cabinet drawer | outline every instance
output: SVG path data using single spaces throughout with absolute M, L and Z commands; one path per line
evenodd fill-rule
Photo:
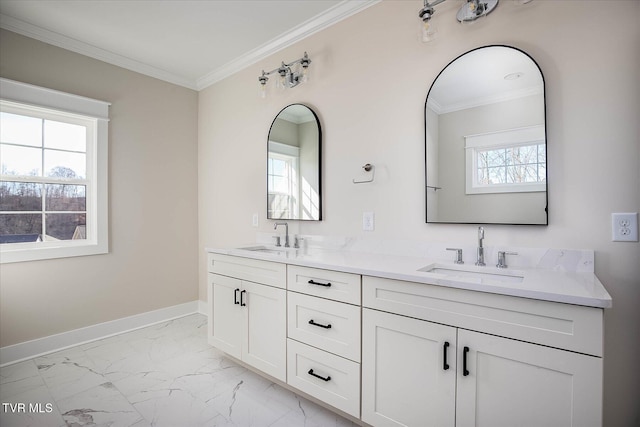
M 363 280 L 363 306 L 389 312 L 467 329 L 602 357 L 603 353 L 603 309 L 479 292 L 365 276 Z
M 288 292 L 288 337 L 352 360 L 358 362 L 360 361 L 360 349 L 361 311 L 360 307 L 316 297 L 300 294 L 293 292 Z
M 288 384 L 335 407 L 359 419 L 360 405 L 360 365 L 354 362 L 289 339 L 287 353 L 287 370 Z
M 252 259 L 212 253 L 208 253 L 208 272 L 217 274 L 282 288 L 286 288 L 286 264 Z
M 357 305 L 361 304 L 361 284 L 360 275 L 306 267 L 295 266 L 289 265 L 287 274 L 289 290 Z

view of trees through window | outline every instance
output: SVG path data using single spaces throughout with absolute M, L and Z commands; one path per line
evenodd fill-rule
M 482 185 L 533 183 L 544 182 L 546 179 L 546 157 L 544 144 L 534 144 L 536 145 L 517 146 L 494 149 L 477 150 L 477 184 Z
M 25 115 L 2 112 L 0 127 L 1 180 L 0 185 L 0 243 L 18 243 L 60 240 L 86 239 L 87 187 L 85 180 L 86 174 L 86 127 L 76 124 Z

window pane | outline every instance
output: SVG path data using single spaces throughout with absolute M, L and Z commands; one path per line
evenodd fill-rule
M 489 168 L 488 171 L 489 184 L 497 184 L 504 183 L 506 178 L 505 177 L 505 168 Z
M 529 182 L 533 183 L 538 181 L 537 172 L 537 165 L 528 165 L 523 167 L 523 182 Z
M 86 154 L 80 153 L 72 153 L 63 151 L 51 150 L 44 150 L 46 177 L 71 178 L 78 178 L 82 179 L 86 177 Z
M 486 168 L 481 168 L 483 169 L 478 169 L 478 171 L 477 180 L 478 184 L 485 185 L 489 183 L 488 180 L 488 173 Z
M 62 214 L 45 214 L 46 228 L 46 232 L 45 241 L 54 240 L 71 240 L 86 239 L 86 214 L 69 214 L 66 213 Z
M 44 146 L 47 148 L 54 148 L 64 150 L 79 151 L 86 152 L 86 127 L 79 125 L 54 121 L 50 120 L 45 120 L 44 127 Z
M 494 167 L 506 165 L 506 150 L 500 149 L 502 150 L 495 150 L 487 151 L 487 160 L 488 166 Z
M 276 193 L 288 193 L 288 181 L 286 178 L 278 177 L 274 177 L 274 184 L 272 188 L 272 191 Z
M 524 164 L 530 164 L 537 163 L 537 147 L 535 144 L 530 146 L 519 147 L 519 159 L 520 159 L 519 163 Z
M 477 155 L 477 167 L 480 168 L 485 168 L 488 166 L 488 162 L 487 158 L 488 154 L 486 151 L 479 151 Z
M 42 185 L 37 183 L 2 181 L 0 184 L 0 211 L 40 211 L 42 208 L 41 189 Z
M 510 166 L 506 168 L 506 182 L 509 183 L 518 183 L 523 182 L 523 176 L 524 167 L 522 166 Z
M 86 190 L 85 186 L 81 185 L 51 184 L 47 184 L 45 189 L 46 193 L 46 211 L 86 211 Z
M 541 163 L 546 163 L 546 147 L 544 144 L 540 144 L 539 146 L 538 144 L 538 162 Z
M 272 174 L 282 176 L 285 174 L 286 166 L 286 162 L 281 160 L 275 159 L 274 158 L 273 165 L 273 169 Z
M 40 147 L 42 146 L 42 119 L 2 112 L 0 114 L 0 142 Z
M 538 181 L 541 182 L 546 182 L 546 166 L 545 164 L 541 164 L 538 168 Z
M 270 217 L 273 219 L 284 218 L 288 218 L 290 217 L 288 208 L 289 204 L 289 197 L 286 195 L 273 194 L 269 196 L 269 207 Z
M 1 174 L 7 175 L 41 176 L 42 150 L 38 148 L 19 146 L 14 146 L 2 144 L 0 146 L 1 170 Z
M 42 232 L 42 214 L 0 214 L 0 243 L 16 243 L 33 242 L 38 241 Z

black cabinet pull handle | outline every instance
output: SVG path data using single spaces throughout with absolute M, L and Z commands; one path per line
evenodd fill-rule
M 463 376 L 468 376 L 469 374 L 469 372 L 467 368 L 467 355 L 470 349 L 468 348 L 470 347 L 465 346 L 463 349 Z
M 313 371 L 313 369 L 310 369 L 308 372 L 309 375 L 313 376 L 322 380 L 326 382 L 327 382 L 332 379 L 330 378 L 332 377 L 328 376 L 326 378 L 316 374 Z
M 238 300 L 238 292 L 241 290 L 238 288 L 237 287 L 234 291 L 234 304 L 240 304 L 240 302 Z
M 319 324 L 313 321 L 315 320 L 311 319 L 308 323 L 312 325 L 327 329 L 329 329 L 333 326 L 331 324 L 325 325 Z
M 449 346 L 450 346 L 449 342 L 444 342 L 443 351 L 443 370 L 448 370 L 450 367 L 448 363 L 447 362 L 447 351 Z
M 323 283 L 317 282 L 312 279 L 308 281 L 308 284 L 316 285 L 320 286 L 329 287 L 331 286 L 331 283 Z
M 240 293 L 240 305 L 242 306 L 246 306 L 246 303 L 244 302 L 243 295 L 246 294 L 247 291 L 246 290 L 242 290 Z

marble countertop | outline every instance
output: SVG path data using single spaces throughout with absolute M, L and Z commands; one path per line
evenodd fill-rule
M 205 248 L 207 252 L 278 262 L 300 266 L 324 269 L 461 289 L 601 308 L 608 308 L 612 306 L 612 298 L 593 272 L 578 269 L 548 268 L 541 268 L 533 266 L 520 266 L 504 269 L 498 269 L 488 263 L 486 267 L 477 267 L 471 263 L 459 265 L 436 258 L 346 250 L 318 248 L 293 249 L 277 248 L 271 246 L 254 244 L 232 248 Z M 419 271 L 423 269 L 428 270 L 435 268 L 446 269 L 442 273 Z M 268 249 L 268 251 L 252 250 L 246 249 L 256 247 Z M 479 272 L 484 274 L 467 274 L 466 272 Z

